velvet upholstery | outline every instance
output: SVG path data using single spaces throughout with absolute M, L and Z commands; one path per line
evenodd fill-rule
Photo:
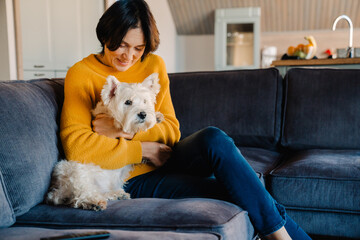
M 245 159 L 247 160 L 254 170 L 255 171 L 262 174 L 266 177 L 279 163 L 280 165 L 281 158 L 281 154 L 278 152 L 268 150 L 260 148 L 242 147 L 240 147 L 240 150 Z
M 339 149 L 360 149 L 360 90 L 360 77 L 359 70 L 339 69 L 313 69 L 295 68 L 288 71 L 285 78 L 285 104 L 283 120 L 283 134 L 281 142 L 283 146 L 293 149 L 312 149 L 316 148 Z
M 155 231 L 165 231 L 174 230 L 180 232 L 203 232 L 216 233 L 224 237 L 224 239 L 250 239 L 254 234 L 254 230 L 247 215 L 247 212 L 242 210 L 233 204 L 222 201 L 210 199 L 148 199 L 144 198 L 142 199 L 137 199 L 109 202 L 107 210 L 100 212 L 62 207 L 56 207 L 43 204 L 36 206 L 27 213 L 17 218 L 16 226 L 26 226 L 41 227 L 45 223 L 47 227 L 67 229 L 68 228 L 99 228 L 144 231 L 150 230 Z
M 0 173 L 0 219 L 0 228 L 8 227 L 12 225 L 15 221 L 15 216 L 7 193 L 1 172 Z
M 318 150 L 314 149 L 297 152 L 288 158 L 286 162 L 271 172 L 269 180 L 269 190 L 275 199 L 286 206 L 307 208 L 312 209 L 322 209 L 325 211 L 330 211 L 344 212 L 351 211 L 360 213 L 360 154 L 360 150 Z
M 320 209 L 305 209 L 288 207 L 287 210 L 288 215 L 295 221 L 298 223 L 301 223 L 301 227 L 308 233 L 322 237 L 318 239 L 325 240 L 331 239 L 334 240 L 339 240 L 343 239 L 350 240 L 356 240 L 360 239 L 360 216 L 358 212 L 341 212 L 333 211 L 330 209 L 326 210 Z
M 0 82 L 0 89 L 0 168 L 13 210 L 16 216 L 21 215 L 42 201 L 50 182 L 50 177 L 52 169 L 59 157 L 58 122 L 63 88 L 62 84 L 57 81 L 43 80 L 35 80 L 26 82 L 21 81 L 13 82 Z
M 27 235 L 26 240 L 39 240 L 40 238 L 55 237 L 59 237 L 64 235 L 73 234 L 85 233 L 97 231 L 107 231 L 110 233 L 110 237 L 105 239 L 112 240 L 141 240 L 139 239 L 148 240 L 195 240 L 220 240 L 222 237 L 215 233 L 181 233 L 170 231 L 130 231 L 120 230 L 98 229 L 82 229 L 60 230 L 49 229 L 41 228 L 19 227 L 16 227 L 3 231 L 0 228 L 0 235 L 3 239 L 12 240 L 20 240 L 25 238 L 23 237 Z
M 180 123 L 180 128 L 183 138 L 207 126 L 214 126 L 221 129 L 234 139 L 236 145 L 246 147 L 259 147 L 267 149 L 275 149 L 279 140 L 280 134 L 281 103 L 282 91 L 281 78 L 277 69 L 262 69 L 258 70 L 227 71 L 217 72 L 178 73 L 169 75 L 172 98 L 177 117 Z

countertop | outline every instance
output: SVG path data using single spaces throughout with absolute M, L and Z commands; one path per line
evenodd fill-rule
M 308 66 L 313 65 L 311 66 L 318 65 L 332 65 L 351 64 L 360 64 L 360 58 L 339 58 L 335 59 L 320 59 L 300 60 L 283 60 L 273 61 L 272 64 L 273 67 L 282 66 Z

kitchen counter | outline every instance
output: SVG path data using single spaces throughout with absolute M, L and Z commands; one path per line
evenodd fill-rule
M 290 68 L 301 67 L 306 67 L 337 68 L 356 69 L 360 69 L 360 58 L 338 58 L 336 59 L 321 59 L 299 60 L 283 60 L 273 61 L 272 63 L 272 67 L 274 67 L 278 68 L 283 77 Z

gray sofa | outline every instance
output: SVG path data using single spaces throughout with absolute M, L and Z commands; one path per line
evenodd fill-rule
M 275 68 L 217 72 L 174 73 L 169 75 L 171 92 L 175 110 L 181 126 L 182 138 L 204 127 L 212 125 L 221 128 L 230 135 L 254 169 L 264 177 L 266 186 L 275 199 L 287 207 L 289 215 L 315 239 L 360 239 L 360 70 L 316 69 L 291 69 L 283 79 Z M 63 79 L 38 79 L 40 80 L 0 82 L 0 239 L 35 239 L 72 233 L 106 230 L 111 233 L 110 239 L 254 239 L 255 233 L 246 211 L 228 202 L 209 199 L 136 199 L 110 202 L 108 209 L 101 212 L 50 206 L 42 202 L 49 186 L 52 168 L 57 161 L 64 157 L 59 139 L 59 119 L 63 97 Z

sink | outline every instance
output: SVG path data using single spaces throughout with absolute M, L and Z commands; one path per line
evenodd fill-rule
M 336 49 L 336 58 L 347 58 L 347 49 L 345 48 L 338 48 L 340 49 Z
M 354 51 L 354 57 L 356 58 L 360 58 L 360 48 L 355 48 Z
M 336 49 L 336 58 L 348 58 L 348 49 L 346 48 L 340 48 Z M 360 48 L 354 48 L 354 55 L 352 55 L 356 58 L 360 58 Z
M 332 29 L 334 32 L 336 28 L 336 26 L 339 20 L 343 19 L 347 21 L 349 26 L 349 43 L 348 48 L 344 51 L 346 51 L 345 56 L 344 55 L 343 50 L 339 49 L 337 49 L 337 57 L 340 58 L 352 58 L 354 57 L 353 38 L 353 25 L 351 19 L 346 15 L 342 15 L 338 17 L 334 21 Z

